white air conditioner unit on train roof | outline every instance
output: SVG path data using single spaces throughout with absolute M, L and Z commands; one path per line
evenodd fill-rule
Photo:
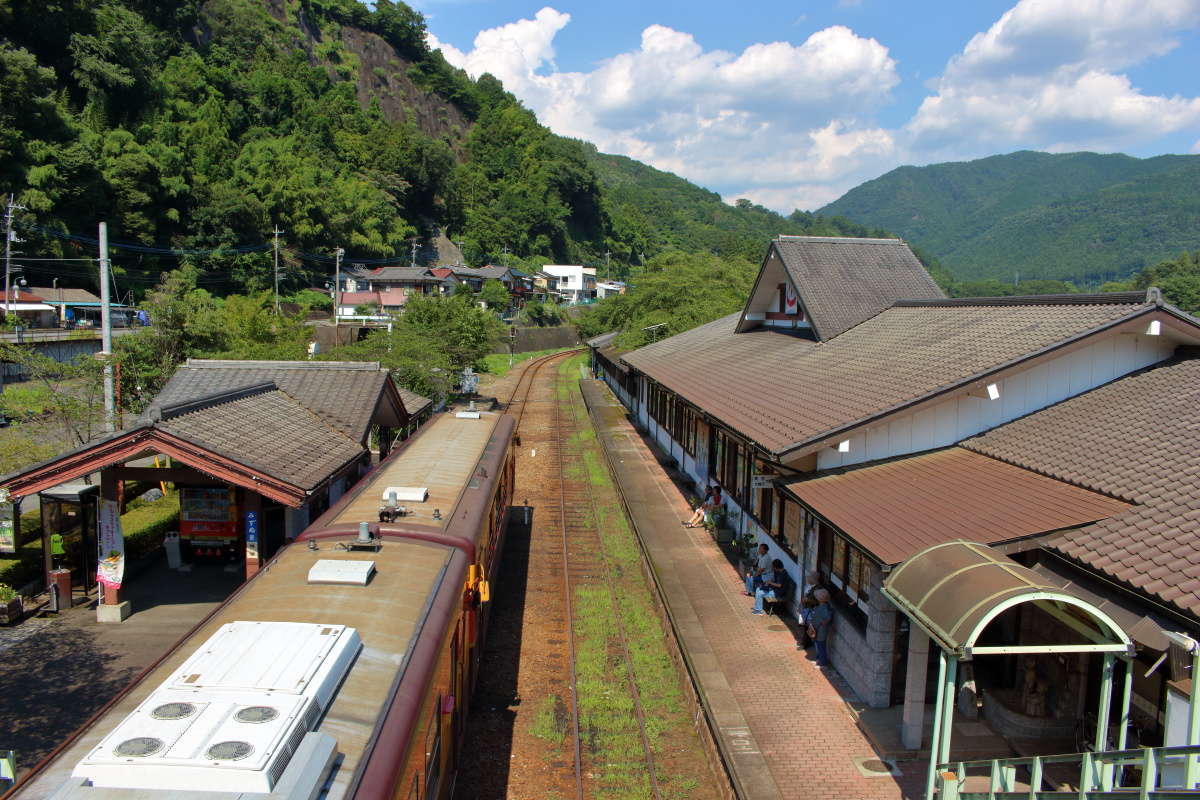
M 394 504 L 400 502 L 425 502 L 429 493 L 427 487 L 407 487 L 389 486 L 383 490 L 382 497 L 382 501 L 386 504 Z
M 315 728 L 362 646 L 356 630 L 339 625 L 269 622 L 234 622 L 223 626 L 75 766 L 72 776 L 89 780 L 93 786 L 123 789 L 270 793 L 306 734 Z

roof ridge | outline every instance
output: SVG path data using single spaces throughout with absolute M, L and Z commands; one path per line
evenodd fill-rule
M 776 241 L 784 242 L 795 241 L 808 241 L 838 243 L 873 244 L 889 244 L 904 243 L 903 239 L 899 237 L 882 238 L 862 237 L 841 237 L 777 234 Z
M 189 400 L 159 407 L 154 415 L 154 421 L 166 421 L 190 413 L 214 406 L 277 390 L 279 389 L 273 381 L 267 381 L 218 391 Z
M 276 369 L 315 370 L 380 371 L 380 362 L 336 361 L 282 361 L 260 360 L 206 359 L 190 358 L 182 365 L 186 368 L 201 369 Z
M 1055 305 L 1093 305 L 1148 304 L 1155 303 L 1158 296 L 1156 288 L 1144 292 L 1138 291 L 1084 294 L 1062 294 L 928 299 L 901 299 L 894 302 L 892 307 L 992 306 Z

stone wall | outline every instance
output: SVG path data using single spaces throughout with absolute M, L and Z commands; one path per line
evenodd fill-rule
M 835 618 L 830 640 L 829 651 L 832 664 L 846 680 L 862 701 L 874 708 L 885 708 L 891 704 L 891 677 L 894 660 L 895 632 L 899 613 L 882 592 L 882 572 L 874 568 L 871 580 L 869 609 L 865 631 L 860 630 L 836 600 L 832 601 Z

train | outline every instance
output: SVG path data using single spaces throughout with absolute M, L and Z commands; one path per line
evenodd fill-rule
M 470 699 L 478 671 L 514 488 L 514 418 L 498 412 L 468 410 L 443 412 L 399 446 L 217 608 L 165 656 L 25 777 L 12 791 L 13 797 L 76 800 L 188 798 L 324 798 L 445 800 L 452 795 Z

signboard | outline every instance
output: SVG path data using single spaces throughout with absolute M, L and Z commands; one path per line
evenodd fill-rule
M 248 562 L 252 562 L 257 561 L 258 557 L 259 523 L 259 512 L 256 510 L 249 510 L 244 514 L 245 530 L 245 557 Z
M 106 587 L 120 588 L 123 578 L 125 562 L 124 542 L 119 513 L 119 505 L 115 500 L 101 500 L 99 504 L 98 564 L 97 577 L 100 584 Z
M 753 474 L 751 477 L 751 490 L 768 489 L 773 487 L 773 481 L 779 476 L 771 474 Z
M 15 515 L 14 503 L 10 502 L 1 502 L 0 507 L 0 553 L 16 553 L 17 551 L 14 519 Z

